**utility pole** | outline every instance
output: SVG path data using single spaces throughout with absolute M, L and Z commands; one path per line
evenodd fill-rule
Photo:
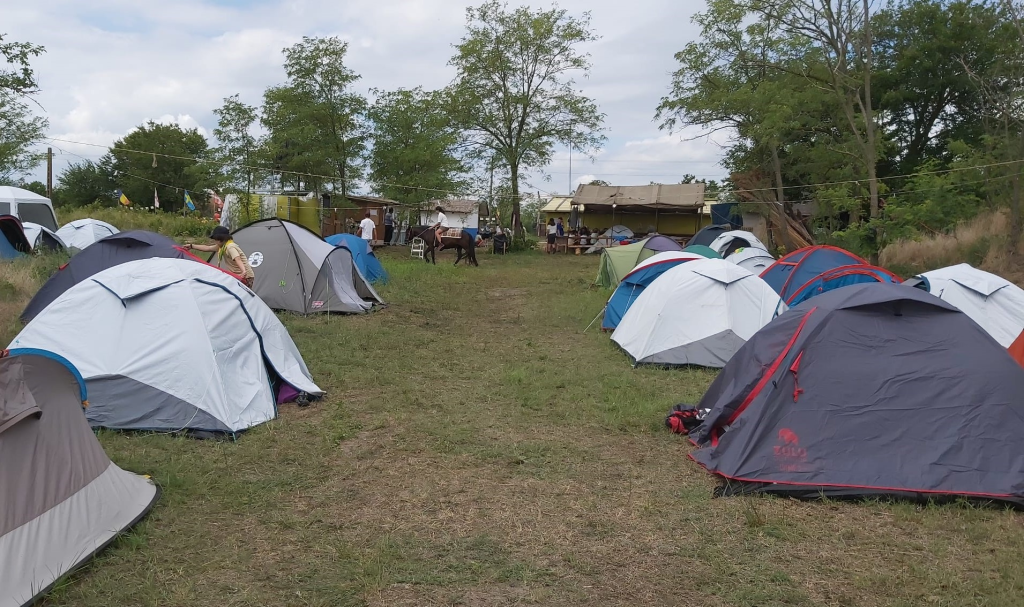
M 48 147 L 47 152 L 47 188 L 46 186 L 47 198 L 52 198 L 52 179 L 53 159 L 52 148 Z

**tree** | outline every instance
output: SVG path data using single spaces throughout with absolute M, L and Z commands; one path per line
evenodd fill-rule
M 31 170 L 41 162 L 41 157 L 30 151 L 31 146 L 43 139 L 48 123 L 45 118 L 33 115 L 29 107 L 21 98 L 38 92 L 38 84 L 29 60 L 45 51 L 43 47 L 21 42 L 5 42 L 4 36 L 0 34 L 0 56 L 4 60 L 0 67 L 0 182 L 13 180 L 15 176 Z
M 349 45 L 336 37 L 322 38 L 304 37 L 302 41 L 284 50 L 286 73 L 290 81 L 284 86 L 270 88 L 265 92 L 262 123 L 269 130 L 268 151 L 276 169 L 298 190 L 340 191 L 343 197 L 363 175 L 363 155 L 365 151 L 367 135 L 365 116 L 367 105 L 365 98 L 350 89 L 360 77 L 343 63 Z M 303 179 L 300 172 L 324 177 L 307 176 Z
M 219 144 L 214 153 L 226 180 L 227 192 L 238 195 L 242 201 L 248 201 L 250 197 L 267 179 L 267 172 L 257 168 L 264 159 L 262 144 L 251 131 L 258 118 L 257 108 L 240 102 L 238 94 L 225 98 L 222 106 L 213 112 L 218 118 L 218 124 L 213 133 Z M 249 206 L 246 202 L 241 208 L 248 210 Z
M 84 206 L 98 202 L 110 206 L 116 204 L 114 194 L 116 187 L 113 183 L 109 166 L 87 160 L 76 163 L 71 163 L 59 175 L 53 193 L 53 203 L 58 206 L 75 207 Z
M 880 122 L 899 146 L 893 171 L 899 175 L 917 172 L 919 164 L 933 160 L 952 161 L 947 145 L 954 140 L 978 146 L 985 133 L 983 121 L 985 104 L 984 96 L 958 58 L 966 59 L 973 73 L 988 75 L 1016 42 L 1012 23 L 994 3 L 964 0 L 910 0 L 889 6 L 874 16 L 876 71 L 876 96 Z
M 33 115 L 28 105 L 16 98 L 13 94 L 0 90 L 0 182 L 12 181 L 16 176 L 26 172 L 40 164 L 42 157 L 32 152 L 31 147 L 44 137 L 48 123 L 45 118 Z
M 23 42 L 5 42 L 4 34 L 0 34 L 0 55 L 8 67 L 0 70 L 0 92 L 5 92 L 17 97 L 31 95 L 39 91 L 34 71 L 30 64 L 30 59 L 40 55 L 45 51 L 44 47 Z
M 494 156 L 503 164 L 510 181 L 513 229 L 521 235 L 520 184 L 523 170 L 545 167 L 550 161 L 556 144 L 570 145 L 575 149 L 589 154 L 605 140 L 601 133 L 604 116 L 593 101 L 576 90 L 572 73 L 589 74 L 590 56 L 580 52 L 578 46 L 597 39 L 591 29 L 589 12 L 578 19 L 557 8 L 533 11 L 525 7 L 509 11 L 507 5 L 496 0 L 467 10 L 467 32 L 456 47 L 456 53 L 450 62 L 458 72 L 449 94 L 452 104 L 451 112 L 464 132 L 468 144 L 484 156 Z
M 154 188 L 159 194 L 161 210 L 181 210 L 184 206 L 184 191 L 188 190 L 196 206 L 207 201 L 206 189 L 214 189 L 220 185 L 219 171 L 216 166 L 208 162 L 210 151 L 205 137 L 194 128 L 185 130 L 175 124 L 159 124 L 151 121 L 114 143 L 107 154 L 101 160 L 99 164 L 110 167 L 111 180 L 116 188 L 121 189 L 133 204 L 149 206 L 153 200 Z
M 373 148 L 370 153 L 369 179 L 376 192 L 385 197 L 414 205 L 458 191 L 465 186 L 465 180 L 460 177 L 466 168 L 455 153 L 460 140 L 460 134 L 445 111 L 441 93 L 424 91 L 420 88 L 377 93 L 376 102 L 369 108 L 369 117 L 372 123 Z

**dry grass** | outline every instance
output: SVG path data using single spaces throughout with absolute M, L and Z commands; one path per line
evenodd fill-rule
M 1024 238 L 1015 253 L 1008 250 L 1008 236 L 1010 228 L 1010 221 L 1007 211 L 995 211 L 982 214 L 960 225 L 950 234 L 939 234 L 918 240 L 899 241 L 885 248 L 880 255 L 880 263 L 903 276 L 911 276 L 923 272 L 964 262 L 1005 277 L 1020 284 L 1024 284 Z
M 872 503 L 809 503 L 757 497 L 712 499 L 713 479 L 685 458 L 690 446 L 663 428 L 663 415 L 674 402 L 695 402 L 714 376 L 709 371 L 633 369 L 601 332 L 582 333 L 608 295 L 588 288 L 596 269 L 596 259 L 534 254 L 481 258 L 481 268 L 428 266 L 396 252 L 384 260 L 393 280 L 382 292 L 392 306 L 383 312 L 357 317 L 283 317 L 328 398 L 307 410 L 284 406 L 279 420 L 252 430 L 235 443 L 104 433 L 99 438 L 114 461 L 128 469 L 153 475 L 165 492 L 148 519 L 47 599 L 49 605 L 266 605 L 437 606 L 584 605 L 804 606 L 1019 605 L 1024 588 L 1024 529 L 1017 514 L 999 510 Z

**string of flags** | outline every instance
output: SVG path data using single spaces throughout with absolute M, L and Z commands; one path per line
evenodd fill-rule
M 132 203 L 121 189 L 117 189 L 115 193 L 116 197 L 120 204 L 126 207 L 132 206 Z M 187 208 L 192 211 L 196 211 L 196 206 L 192 199 L 188 190 L 184 190 L 184 202 Z M 154 195 L 153 204 L 154 208 L 160 208 L 160 201 L 157 188 L 154 186 Z M 220 202 L 220 198 L 213 194 L 214 199 L 218 202 Z

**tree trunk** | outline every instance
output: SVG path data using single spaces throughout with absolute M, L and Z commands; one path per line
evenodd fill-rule
M 519 188 L 518 163 L 510 163 L 510 174 L 512 202 L 512 226 L 514 237 L 522 237 L 525 235 L 521 219 L 521 212 Z
M 780 235 L 787 253 L 796 249 L 790 234 L 789 226 L 790 206 L 785 198 L 781 162 L 778 152 L 777 144 L 771 143 L 770 146 L 776 185 L 776 193 L 781 222 L 779 222 Z

